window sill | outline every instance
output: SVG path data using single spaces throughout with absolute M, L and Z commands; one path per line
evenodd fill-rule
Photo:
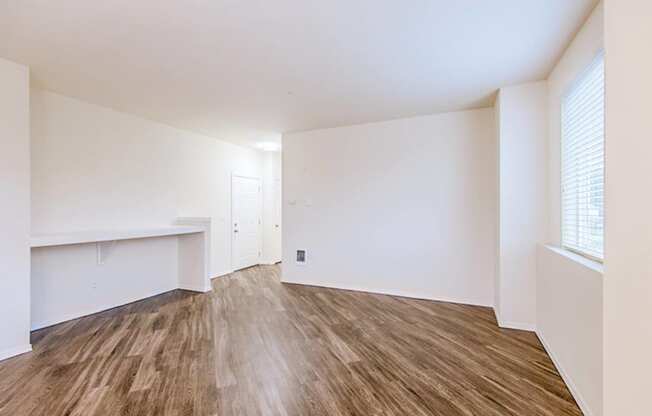
M 544 247 L 551 251 L 572 261 L 590 269 L 603 275 L 604 273 L 604 268 L 603 264 L 594 260 L 585 257 L 568 250 L 556 246 L 550 245 L 544 245 Z

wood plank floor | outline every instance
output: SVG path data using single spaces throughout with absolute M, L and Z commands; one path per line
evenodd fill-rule
M 491 309 L 485 308 L 279 283 L 279 267 L 262 265 L 213 281 L 214 292 L 206 295 L 177 291 L 35 332 L 32 341 L 35 352 L 0 362 L 0 415 L 335 415 L 519 415 L 582 415 L 534 333 L 498 329 Z

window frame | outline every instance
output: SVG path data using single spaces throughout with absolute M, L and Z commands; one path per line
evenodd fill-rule
M 573 79 L 564 90 L 559 103 L 560 125 L 559 131 L 560 137 L 560 146 L 559 150 L 560 162 L 559 168 L 560 178 L 559 184 L 560 196 L 559 206 L 560 212 L 560 247 L 565 250 L 601 264 L 604 264 L 604 226 L 605 222 L 604 199 L 604 188 L 606 176 L 606 130 L 603 122 L 603 152 L 602 159 L 603 181 L 603 200 L 602 211 L 603 233 L 602 258 L 598 257 L 574 247 L 567 246 L 564 241 L 564 147 L 564 126 L 563 122 L 564 116 L 564 104 L 567 98 L 573 93 L 575 89 L 585 78 L 594 66 L 599 60 L 603 60 L 603 77 L 604 75 L 604 65 L 605 53 L 604 49 L 600 49 L 593 57 L 590 61 Z M 603 102 L 606 97 L 606 90 L 603 86 Z M 606 101 L 603 106 L 606 112 Z M 604 113 L 602 117 L 606 118 Z M 606 79 L 602 82 L 606 83 Z

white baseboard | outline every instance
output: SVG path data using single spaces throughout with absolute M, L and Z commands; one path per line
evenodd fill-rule
M 494 307 L 494 311 L 499 327 L 503 328 L 521 330 L 530 331 L 535 333 L 552 361 L 556 368 L 584 415 L 589 416 L 593 416 L 593 413 L 590 411 L 588 406 L 576 387 L 570 376 L 566 373 L 549 345 L 540 331 L 537 330 L 535 325 L 520 323 L 505 321 L 501 320 L 500 315 Z
M 421 300 L 426 300 L 439 302 L 443 302 L 484 307 L 492 307 L 492 305 L 474 301 L 472 300 L 447 297 L 437 297 L 425 296 L 421 294 L 417 294 L 399 291 L 388 291 L 376 289 L 370 289 L 339 285 L 329 285 L 306 282 L 297 282 L 281 279 L 282 283 L 293 284 L 308 286 L 319 287 L 360 292 L 373 294 L 377 294 L 414 299 Z
M 494 307 L 494 312 L 499 327 L 507 329 L 521 330 L 525 331 L 536 332 L 536 327 L 534 324 L 517 322 L 511 321 L 506 321 L 502 320 L 498 312 Z
M 16 356 L 22 354 L 27 353 L 32 351 L 32 344 L 25 344 L 27 345 L 22 345 L 14 347 L 7 348 L 0 351 L 0 361 Z
M 179 284 L 178 289 L 196 292 L 203 293 L 211 292 L 212 290 L 212 286 L 202 287 L 197 287 L 190 285 L 180 285 Z
M 569 374 L 565 371 L 560 362 L 555 355 L 553 351 L 543 335 L 540 331 L 536 331 L 536 334 L 544 348 L 548 354 L 556 368 L 578 405 L 585 416 L 594 416 L 594 413 L 590 409 L 586 402 L 577 388 Z
M 213 279 L 223 277 L 227 275 L 231 274 L 235 271 L 233 270 L 228 270 L 220 272 L 219 272 L 210 278 Z
M 219 272 L 213 275 L 211 278 L 212 279 L 218 278 L 226 276 L 235 272 L 235 270 L 231 269 Z M 257 265 L 274 265 L 280 262 L 276 262 L 270 263 L 264 262 L 262 262 Z M 250 267 L 255 267 L 256 265 L 252 266 Z
M 505 321 L 501 321 L 500 320 L 499 325 L 501 328 L 517 330 L 532 332 L 536 332 L 536 328 L 534 325 L 530 324 L 514 322 Z

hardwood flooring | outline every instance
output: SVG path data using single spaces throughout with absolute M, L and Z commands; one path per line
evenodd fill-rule
M 0 362 L 0 415 L 300 415 L 439 415 L 443 416 L 470 415 L 540 415 L 551 416 L 582 415 L 534 333 L 498 329 L 492 309 L 305 286 L 281 284 L 277 266 L 260 266 L 213 281 L 214 291 L 208 295 L 176 291 L 32 333 L 34 352 Z

